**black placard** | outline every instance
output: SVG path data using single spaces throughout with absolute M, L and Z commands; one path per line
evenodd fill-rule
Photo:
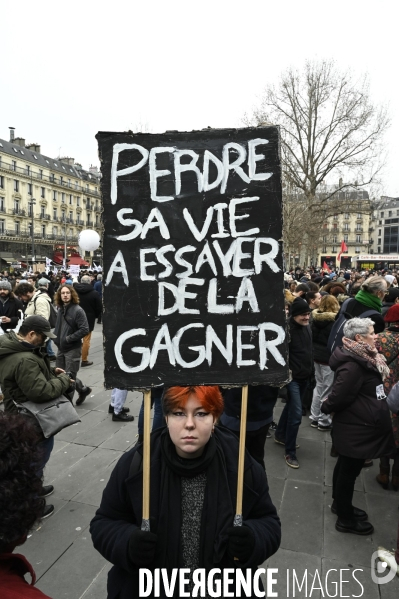
M 279 154 L 279 130 L 275 127 L 140 134 L 101 132 L 97 134 L 102 169 L 104 286 L 105 383 L 107 388 L 144 388 L 158 385 L 221 384 L 281 384 L 288 379 L 288 364 L 283 287 L 281 174 Z

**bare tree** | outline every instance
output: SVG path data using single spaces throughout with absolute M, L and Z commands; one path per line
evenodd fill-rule
M 259 124 L 272 123 L 280 126 L 281 136 L 283 178 L 286 200 L 298 202 L 302 205 L 297 208 L 303 217 L 299 221 L 303 236 L 308 234 L 311 221 L 318 227 L 330 215 L 350 210 L 345 194 L 339 193 L 352 188 L 360 188 L 375 183 L 384 163 L 384 154 L 382 146 L 383 136 L 389 124 L 387 109 L 373 104 L 370 98 L 368 80 L 365 76 L 359 81 L 354 81 L 350 74 L 337 71 L 332 61 L 307 62 L 302 72 L 290 68 L 283 74 L 277 86 L 270 85 L 266 88 L 260 106 L 244 118 L 247 124 Z M 297 227 L 298 221 L 285 225 L 285 240 L 289 234 L 287 230 Z M 333 181 L 339 185 L 325 185 Z M 295 209 L 289 207 L 290 212 L 295 213 Z

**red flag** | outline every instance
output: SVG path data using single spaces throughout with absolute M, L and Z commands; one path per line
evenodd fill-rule
M 328 266 L 326 262 L 324 261 L 323 265 L 323 269 L 325 270 L 329 273 L 331 273 L 331 271 Z
M 347 251 L 348 251 L 348 249 L 345 243 L 345 241 L 342 241 L 341 246 L 341 251 L 339 253 L 337 257 L 337 261 L 340 262 L 341 254 Z

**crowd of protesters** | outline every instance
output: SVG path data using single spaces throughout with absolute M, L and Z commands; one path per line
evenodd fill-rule
M 140 530 L 142 459 L 142 409 L 137 444 L 118 464 L 106 488 L 102 502 L 91 526 L 94 545 L 113 565 L 108 584 L 124 598 L 136 592 L 138 568 L 159 566 L 212 567 L 216 554 L 226 568 L 237 559 L 246 566 L 253 568 L 276 551 L 280 542 L 280 523 L 268 492 L 264 463 L 265 442 L 274 432 L 274 441 L 284 448 L 284 459 L 287 467 L 300 468 L 297 436 L 304 417 L 309 417 L 311 427 L 332 437 L 331 456 L 337 459 L 332 480 L 332 511 L 337 517 L 335 528 L 338 532 L 369 536 L 375 530 L 366 512 L 352 505 L 355 482 L 362 469 L 379 460 L 378 484 L 384 489 L 399 490 L 399 431 L 396 399 L 389 401 L 390 394 L 399 380 L 399 274 L 394 271 L 374 271 L 298 269 L 285 272 L 285 302 L 289 348 L 290 382 L 282 389 L 270 386 L 249 386 L 246 444 L 248 455 L 246 486 L 262 490 L 255 518 L 249 510 L 240 531 L 229 526 L 235 481 L 231 475 L 238 451 L 236 441 L 240 427 L 240 389 L 219 389 L 215 387 L 176 387 L 154 390 L 155 419 L 153 424 L 151 464 L 158 467 L 162 490 L 157 498 L 157 526 L 150 531 Z M 17 336 L 33 345 L 35 336 L 39 336 L 48 360 L 56 362 L 47 382 L 57 379 L 66 387 L 68 374 L 76 380 L 79 368 L 92 365 L 88 358 L 91 334 L 96 322 L 101 323 L 102 278 L 100 273 L 86 272 L 74 281 L 67 273 L 17 276 L 5 272 L 0 280 L 0 314 L 3 334 Z M 113 420 L 133 421 L 125 402 L 127 391 L 114 388 L 110 408 Z M 53 335 L 38 322 L 23 321 L 24 315 L 50 322 L 52 305 L 57 309 Z M 204 510 L 210 518 L 212 504 L 220 506 L 211 519 L 215 536 L 206 537 L 209 525 L 202 527 Z M 392 566 L 399 563 L 399 529 L 396 555 L 381 549 L 381 557 Z M 284 405 L 279 421 L 274 423 L 274 410 L 279 397 Z M 90 389 L 81 384 L 76 405 L 82 403 Z M 42 498 L 54 490 L 50 484 L 35 494 Z M 180 534 L 167 538 L 172 524 L 178 526 Z M 0 338 L 0 370 L 6 355 Z M 137 489 L 125 482 L 137 475 Z M 43 507 L 42 517 L 47 515 L 49 505 Z M 191 526 L 194 513 L 199 526 Z M 39 471 L 41 477 L 49 452 Z M 56 356 L 51 345 L 52 338 L 57 348 Z

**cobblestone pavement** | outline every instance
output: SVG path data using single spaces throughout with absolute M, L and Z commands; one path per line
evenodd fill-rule
M 298 457 L 301 467 L 296 471 L 286 466 L 283 457 L 284 448 L 267 439 L 265 452 L 271 496 L 279 511 L 282 523 L 282 541 L 280 550 L 266 565 L 278 569 L 274 589 L 280 597 L 343 597 L 358 596 L 368 599 L 397 599 L 399 595 L 399 577 L 384 585 L 378 585 L 371 580 L 371 558 L 380 543 L 391 550 L 395 546 L 399 514 L 398 509 L 399 493 L 383 490 L 375 480 L 378 464 L 363 470 L 356 484 L 354 504 L 366 510 L 376 530 L 371 538 L 338 533 L 334 528 L 335 518 L 330 510 L 332 473 L 335 461 L 330 455 L 330 435 L 311 428 L 307 417 L 300 427 Z M 111 566 L 93 549 L 89 532 L 89 524 L 101 499 L 102 491 L 118 458 L 136 442 L 137 423 L 142 397 L 138 392 L 128 393 L 127 404 L 135 418 L 133 423 L 113 422 L 108 412 L 111 392 L 103 390 L 103 356 L 101 327 L 95 326 L 89 358 L 95 365 L 80 370 L 81 379 L 94 390 L 78 410 L 82 422 L 58 433 L 54 450 L 45 472 L 45 484 L 54 484 L 55 492 L 49 499 L 55 506 L 55 514 L 35 528 L 21 551 L 33 565 L 38 577 L 37 586 L 53 599 L 105 599 L 107 572 Z M 306 571 L 307 587 L 293 589 L 296 575 L 300 585 Z M 275 412 L 277 418 L 280 414 L 282 405 L 279 400 Z

